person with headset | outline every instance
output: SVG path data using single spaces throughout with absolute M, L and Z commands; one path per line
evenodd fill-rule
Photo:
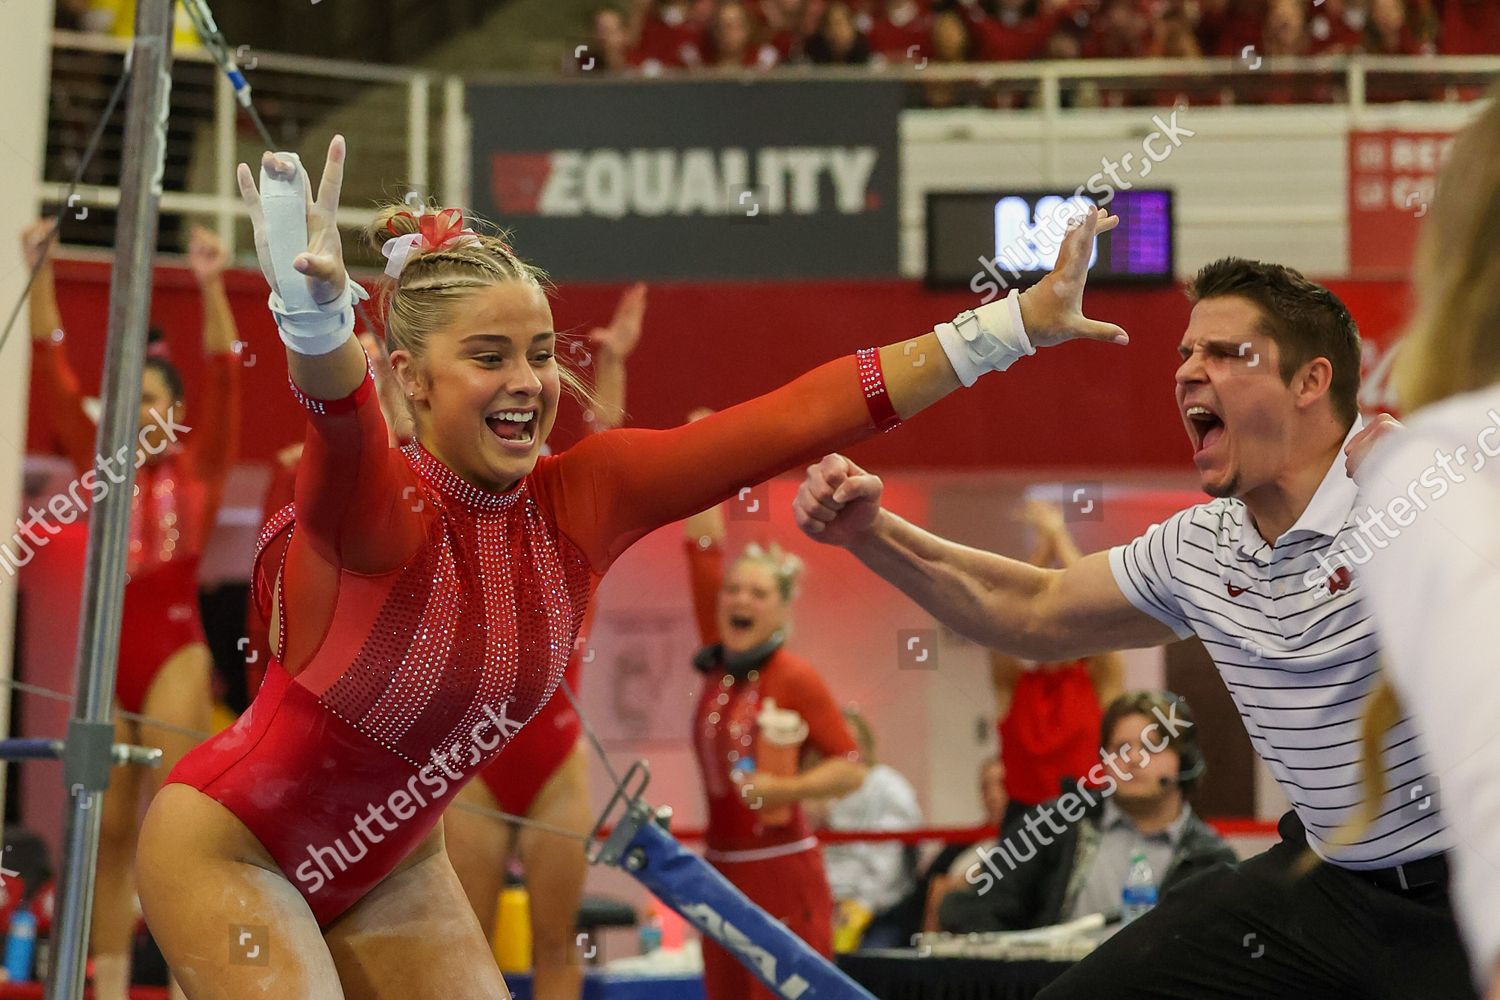
M 962 885 L 945 896 L 938 909 L 941 929 L 953 932 L 1017 930 L 1046 926 L 1101 912 L 1111 921 L 1120 915 L 1122 890 L 1136 853 L 1146 855 L 1160 892 L 1218 864 L 1236 862 L 1236 854 L 1195 814 L 1187 798 L 1206 771 L 1189 707 L 1183 698 L 1166 691 L 1135 691 L 1118 696 L 1106 709 L 1101 725 L 1100 760 L 1077 786 L 1027 812 L 1021 820 L 1008 826 L 997 845 L 982 845 L 961 859 Z

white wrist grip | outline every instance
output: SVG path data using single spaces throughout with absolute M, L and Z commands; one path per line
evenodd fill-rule
M 947 357 L 964 386 L 971 386 L 986 371 L 1005 371 L 1016 359 L 1036 353 L 1025 331 L 1020 309 L 1019 292 L 1013 289 L 1007 297 L 961 313 L 953 322 L 938 325 L 935 331 Z
M 295 171 L 290 178 L 274 176 L 262 167 L 260 179 L 260 195 L 268 257 L 275 280 L 268 304 L 276 319 L 281 339 L 288 349 L 300 354 L 313 356 L 331 353 L 352 336 L 354 328 L 354 303 L 368 298 L 368 292 L 346 275 L 344 294 L 331 302 L 319 304 L 314 300 L 306 276 L 295 269 L 292 262 L 308 248 L 307 209 L 307 184 L 300 160 L 296 153 L 278 152 L 276 156 L 294 163 Z
M 346 275 L 344 293 L 340 298 L 309 310 L 292 310 L 274 290 L 269 294 L 268 305 L 275 317 L 281 339 L 289 350 L 307 356 L 317 356 L 332 352 L 353 336 L 355 327 L 354 303 L 369 299 L 368 292 L 357 282 Z

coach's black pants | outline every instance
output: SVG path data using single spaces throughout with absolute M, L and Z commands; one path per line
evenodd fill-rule
M 1320 864 L 1308 875 L 1297 877 L 1293 869 L 1306 849 L 1305 832 L 1293 812 L 1280 820 L 1281 843 L 1237 866 L 1222 865 L 1175 885 L 1152 911 L 1124 928 L 1044 990 L 1036 1000 L 1270 1000 L 1277 997 L 1292 1000 L 1476 1000 L 1445 886 L 1435 885 L 1397 894 L 1328 864 Z

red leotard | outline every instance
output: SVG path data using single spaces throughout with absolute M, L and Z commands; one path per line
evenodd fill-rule
M 347 400 L 308 403 L 309 431 L 296 485 L 295 528 L 288 509 L 263 531 L 253 590 L 268 615 L 273 587 L 279 583 L 280 647 L 252 707 L 231 727 L 190 752 L 166 780 L 196 787 L 223 804 L 258 838 L 325 927 L 364 896 L 434 827 L 449 801 L 544 703 L 561 678 L 590 597 L 602 573 L 626 548 L 649 531 L 728 498 L 739 489 L 874 432 L 852 357 L 823 365 L 776 391 L 686 426 L 664 431 L 626 429 L 597 433 L 559 456 L 541 457 L 530 475 L 506 493 L 486 492 L 461 480 L 418 445 L 391 450 L 370 378 Z M 280 573 L 265 558 L 270 540 L 278 540 Z
M 534 719 L 509 742 L 503 764 L 497 757 L 479 775 L 502 811 L 519 816 L 528 815 L 537 794 L 572 752 L 582 731 L 581 722 L 569 699 L 559 689 L 550 697 Z M 269 626 L 256 600 L 247 604 L 247 628 L 246 673 L 247 691 L 252 698 L 261 685 L 271 653 L 268 638 Z M 262 520 L 268 522 L 294 499 L 296 467 L 277 464 L 267 492 Z M 583 661 L 591 657 L 585 650 L 595 607 L 591 603 L 563 676 L 576 698 L 579 694 Z
M 202 551 L 216 519 L 225 478 L 234 461 L 239 419 L 239 362 L 228 352 L 207 357 L 207 384 L 184 445 L 169 445 L 159 458 L 138 467 L 130 515 L 126 581 L 116 683 L 116 702 L 127 711 L 140 713 L 151 684 L 167 658 L 188 644 L 205 642 L 198 602 L 197 573 Z M 95 426 L 84 409 L 82 392 L 60 345 L 49 340 L 34 342 L 33 362 L 56 434 L 80 475 L 94 466 Z M 104 471 L 94 472 L 101 487 L 111 482 Z M 149 437 L 153 447 L 163 439 L 159 429 Z
M 269 635 L 269 623 L 261 611 L 261 605 L 253 596 L 247 603 L 244 658 L 247 696 L 252 701 L 263 682 L 271 654 Z M 287 465 L 275 460 L 272 469 L 272 475 L 263 503 L 261 521 L 263 525 L 269 523 L 281 510 L 295 501 L 296 464 Z
M 515 816 L 527 816 L 537 795 L 572 752 L 582 732 L 581 720 L 569 699 L 559 687 L 549 698 L 533 719 L 515 736 L 507 747 L 505 756 L 490 763 L 480 774 L 480 779 L 492 794 L 500 810 Z M 595 606 L 591 601 L 585 613 L 581 629 L 564 671 L 564 679 L 575 697 L 580 697 L 581 673 Z

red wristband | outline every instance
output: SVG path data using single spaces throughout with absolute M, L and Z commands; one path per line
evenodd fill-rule
M 872 420 L 877 430 L 888 433 L 902 422 L 889 397 L 879 359 L 878 348 L 864 348 L 856 352 L 859 379 Z
M 368 399 L 374 390 L 373 371 L 368 358 L 365 378 L 355 391 L 341 399 L 328 401 L 315 399 L 307 395 L 289 378 L 289 382 L 294 398 L 311 413 L 319 415 L 332 415 L 353 412 Z

